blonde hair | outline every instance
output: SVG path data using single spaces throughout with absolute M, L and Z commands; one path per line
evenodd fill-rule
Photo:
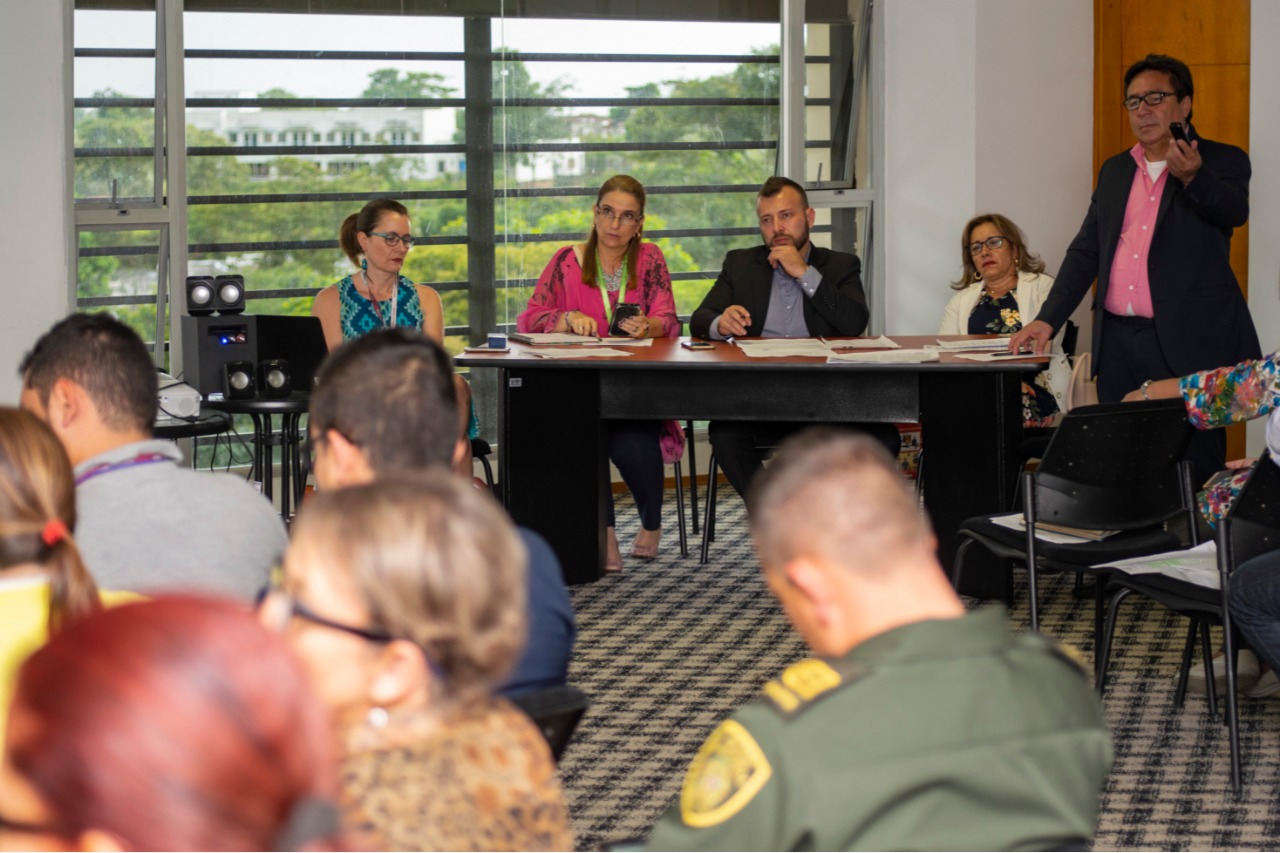
M 611 192 L 623 192 L 635 198 L 639 205 L 639 214 L 643 218 L 646 204 L 646 195 L 643 185 L 636 179 L 628 175 L 619 174 L 610 178 L 600 187 L 595 205 L 598 207 L 605 195 Z M 595 286 L 597 278 L 598 258 L 598 238 L 594 215 L 592 227 L 586 241 L 582 267 L 582 280 L 585 285 Z M 642 223 L 627 246 L 626 253 L 627 275 L 627 290 L 631 291 L 637 286 L 638 262 L 641 247 Z
M 523 648 L 526 630 L 526 552 L 509 519 L 493 499 L 449 472 L 434 471 L 418 476 L 392 476 L 369 484 L 317 494 L 308 500 L 293 527 L 294 542 L 324 556 L 325 562 L 351 581 L 369 615 L 370 625 L 394 637 L 412 641 L 423 650 L 429 665 L 443 674 L 442 699 L 464 703 L 487 695 L 506 678 Z
M 48 426 L 31 413 L 10 407 L 0 407 L 0 570 L 31 563 L 48 570 L 50 586 L 49 630 L 51 634 L 71 621 L 101 608 L 96 586 L 85 567 L 71 533 L 75 526 L 75 485 L 72 468 L 64 448 Z

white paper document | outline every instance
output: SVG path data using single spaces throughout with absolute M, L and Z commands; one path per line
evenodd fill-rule
M 595 347 L 609 347 L 616 346 L 639 347 L 652 347 L 654 338 L 643 338 L 619 337 L 615 336 L 613 337 L 605 337 L 598 340 L 589 338 L 582 342 L 584 346 Z
M 1194 548 L 1152 555 L 1104 564 L 1097 567 L 1119 569 L 1130 575 L 1149 574 L 1158 574 L 1212 589 L 1220 589 L 1220 577 L 1217 560 L 1216 542 L 1210 540 Z
M 1002 338 L 959 340 L 938 340 L 938 344 L 943 350 L 952 351 L 1008 349 L 1009 337 Z
M 832 364 L 910 364 L 921 363 L 940 360 L 938 350 L 920 349 L 900 349 L 883 351 L 839 353 L 831 353 L 828 358 L 827 363 Z
M 519 333 L 513 332 L 508 337 L 512 341 L 532 346 L 571 346 L 580 345 L 596 339 L 566 332 L 556 333 Z
M 753 357 L 777 357 L 788 356 L 827 357 L 830 353 L 829 345 L 818 339 L 808 338 L 796 339 L 772 338 L 768 339 L 736 340 L 734 342 L 744 354 Z
M 1011 354 L 1006 351 L 999 352 L 984 352 L 972 353 L 974 352 L 952 353 L 958 358 L 983 362 L 1002 361 L 1017 361 L 1042 358 L 1044 356 L 1038 356 L 1033 353 L 1025 353 Z
M 627 351 L 605 347 L 565 347 L 563 348 L 550 348 L 543 350 L 531 351 L 526 354 L 535 357 L 545 359 L 564 359 L 627 356 L 632 354 Z
M 834 351 L 849 349 L 899 349 L 900 345 L 888 337 L 883 335 L 876 338 L 864 338 L 852 340 L 826 341 L 827 346 Z
M 1036 537 L 1037 540 L 1054 544 L 1083 544 L 1098 541 L 1098 537 L 1092 537 L 1080 536 L 1058 530 L 1048 530 L 1038 526 Z M 991 518 L 992 523 L 1020 532 L 1025 532 L 1025 521 L 1022 513 L 1014 513 Z

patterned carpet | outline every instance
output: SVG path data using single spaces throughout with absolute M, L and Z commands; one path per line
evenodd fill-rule
M 580 849 L 595 849 L 604 841 L 643 837 L 677 794 L 685 768 L 703 739 L 718 722 L 755 696 L 763 682 L 806 652 L 766 589 L 746 535 L 742 505 L 731 493 L 722 499 L 711 564 L 700 566 L 692 543 L 689 558 L 680 558 L 675 532 L 674 496 L 668 493 L 663 553 L 650 563 L 628 558 L 625 573 L 571 590 L 580 630 L 570 678 L 592 697 L 593 703 L 560 766 Z M 1102 801 L 1096 849 L 1266 849 L 1280 847 L 1280 699 L 1240 702 L 1245 788 L 1239 800 L 1230 793 L 1227 729 L 1209 717 L 1204 697 L 1189 697 L 1183 709 L 1173 708 L 1174 679 L 1186 629 L 1185 621 L 1134 597 L 1122 609 L 1106 704 L 1118 758 Z M 1041 589 L 1042 630 L 1092 655 L 1092 600 L 1073 599 L 1071 578 L 1045 577 Z M 624 496 L 617 503 L 624 554 L 635 531 L 634 508 Z M 1022 630 L 1027 623 L 1024 593 L 1010 618 Z

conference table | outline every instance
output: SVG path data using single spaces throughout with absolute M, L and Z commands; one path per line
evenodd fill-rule
M 602 577 L 608 492 L 605 422 L 611 419 L 641 419 L 920 423 L 923 449 L 923 501 L 937 534 L 939 558 L 948 572 L 956 549 L 956 531 L 967 517 L 1009 509 L 1019 461 L 1013 452 L 1022 431 L 1021 374 L 1042 368 L 1047 359 L 1032 357 L 979 362 L 943 351 L 937 361 L 895 364 L 828 364 L 825 358 L 796 356 L 765 358 L 748 356 L 735 344 L 718 342 L 709 350 L 690 350 L 680 345 L 689 339 L 656 338 L 651 346 L 629 348 L 626 357 L 539 358 L 541 348 L 512 343 L 508 353 L 466 352 L 455 363 L 474 369 L 499 369 L 499 493 L 513 520 L 544 535 L 561 560 L 567 583 L 588 583 Z M 1010 599 L 1010 575 L 999 562 L 974 553 L 967 557 L 963 592 L 985 598 Z M 938 346 L 939 336 L 890 336 L 903 350 Z M 941 340 L 964 340 L 973 336 L 948 336 Z

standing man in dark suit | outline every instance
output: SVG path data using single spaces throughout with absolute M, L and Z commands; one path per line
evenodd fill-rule
M 863 333 L 870 317 L 860 279 L 860 261 L 855 255 L 823 249 L 809 242 L 815 215 L 802 185 L 784 177 L 770 177 L 757 195 L 756 211 L 764 246 L 728 252 L 719 277 L 690 319 L 691 335 L 718 340 L 740 337 L 774 337 L 857 336 Z M 761 469 L 765 451 L 807 424 L 712 421 L 708 432 L 718 465 L 744 500 L 752 478 Z M 896 427 L 889 424 L 866 424 L 858 428 L 875 436 L 896 456 L 900 442 Z
M 1037 318 L 1011 339 L 1010 349 L 1042 351 L 1097 278 L 1092 352 L 1100 402 L 1115 402 L 1136 388 L 1145 393 L 1151 382 L 1260 357 L 1260 345 L 1249 311 L 1229 262 L 1231 235 L 1247 221 L 1250 160 L 1241 148 L 1200 138 L 1191 125 L 1193 84 L 1188 66 L 1169 56 L 1151 54 L 1126 70 L 1124 103 L 1137 144 L 1103 163 L 1085 222 L 1068 249 L 1062 268 Z M 1225 434 L 1217 430 L 1196 434 L 1188 453 L 1200 482 L 1225 465 Z M 1180 126 L 1186 139 L 1173 135 Z

